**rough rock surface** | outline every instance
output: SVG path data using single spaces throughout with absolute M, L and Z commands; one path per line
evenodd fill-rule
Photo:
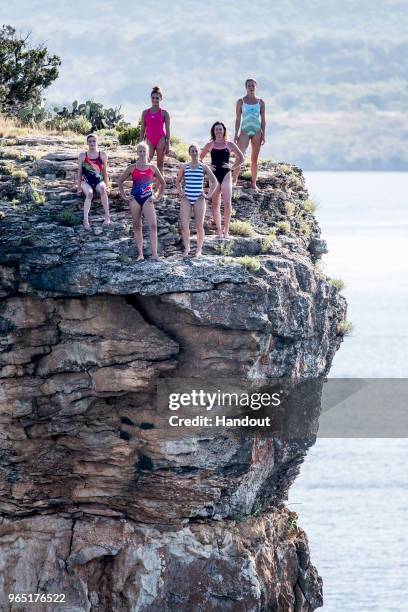
M 170 160 L 165 173 L 169 189 L 157 209 L 162 262 L 136 262 L 129 215 L 115 188 L 117 175 L 133 155 L 132 149 L 110 143 L 113 227 L 102 230 L 100 202 L 93 204 L 93 233 L 86 233 L 80 224 L 80 201 L 73 192 L 78 147 L 68 141 L 48 138 L 23 141 L 0 149 L 0 284 L 0 421 L 0 551 L 1 609 L 28 610 L 30 605 L 8 603 L 8 592 L 66 593 L 66 604 L 41 604 L 37 609 L 116 611 L 230 610 L 235 611 L 310 611 L 322 605 L 322 583 L 309 559 L 306 537 L 284 505 L 285 496 L 314 437 L 295 439 L 196 428 L 187 437 L 164 426 L 157 409 L 157 382 L 167 377 L 234 378 L 263 385 L 273 379 L 312 379 L 326 375 L 342 339 L 336 330 L 345 317 L 345 300 L 315 264 L 326 248 L 309 207 L 300 169 L 270 162 L 262 168 L 259 194 L 251 191 L 242 180 L 234 194 L 235 219 L 251 222 L 254 234 L 229 241 L 214 241 L 209 214 L 206 223 L 209 234 L 202 259 L 181 259 L 175 177 L 178 162 Z M 277 240 L 264 242 L 273 227 Z

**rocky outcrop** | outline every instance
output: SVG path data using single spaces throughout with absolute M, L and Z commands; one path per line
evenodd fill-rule
M 225 241 L 213 240 L 210 216 L 206 221 L 209 236 L 202 259 L 181 259 L 175 177 L 177 162 L 171 159 L 166 168 L 167 193 L 158 210 L 161 262 L 136 262 L 129 215 L 118 195 L 115 179 L 134 152 L 110 141 L 113 188 L 111 195 L 113 226 L 102 230 L 99 203 L 94 206 L 93 233 L 84 232 L 80 224 L 79 200 L 72 191 L 77 145 L 51 138 L 2 146 L 0 156 L 1 238 L 0 389 L 0 552 L 3 592 L 1 606 L 8 610 L 8 592 L 66 593 L 59 610 L 136 611 L 197 610 L 310 611 L 321 605 L 321 581 L 309 560 L 306 537 L 283 502 L 317 429 L 318 403 L 313 395 L 309 434 L 296 438 L 277 434 L 197 427 L 186 433 L 169 428 L 158 406 L 158 386 L 163 380 L 239 380 L 244 385 L 265 389 L 277 380 L 314 380 L 326 375 L 341 340 L 337 326 L 345 317 L 345 301 L 315 264 L 326 247 L 308 203 L 300 169 L 270 162 L 262 168 L 259 194 L 248 190 L 244 179 L 234 194 L 235 218 L 252 224 L 251 236 Z

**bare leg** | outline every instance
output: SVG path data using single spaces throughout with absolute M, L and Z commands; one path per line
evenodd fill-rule
M 108 225 L 111 223 L 109 211 L 109 205 L 108 194 L 106 185 L 103 181 L 97 185 L 96 190 L 100 195 L 102 206 L 103 204 L 104 214 L 104 225 Z
M 131 199 L 130 204 L 130 209 L 132 217 L 133 225 L 134 235 L 137 251 L 137 261 L 144 260 L 143 251 L 143 244 L 142 221 L 142 207 L 137 203 L 135 199 Z
M 81 183 L 83 194 L 84 192 L 85 197 L 83 215 L 83 224 L 85 229 L 89 231 L 91 228 L 89 222 L 89 213 L 93 197 L 93 191 L 89 184 L 84 181 Z
M 251 182 L 253 190 L 258 188 L 256 183 L 257 179 L 258 167 L 258 159 L 261 146 L 261 142 L 262 136 L 261 131 L 260 131 L 252 137 L 251 142 Z
M 204 230 L 204 220 L 206 209 L 206 204 L 205 200 L 203 196 L 200 196 L 196 201 L 193 207 L 194 211 L 195 222 L 197 238 L 197 245 L 195 257 L 201 256 L 202 252 L 202 248 L 204 240 L 205 235 Z
M 232 210 L 231 197 L 232 199 L 232 184 L 231 173 L 229 172 L 224 178 L 221 186 L 221 190 L 224 207 L 224 237 L 229 239 L 229 229 Z
M 239 135 L 238 141 L 237 145 L 238 147 L 244 155 L 248 147 L 249 143 L 249 137 L 245 132 L 241 131 Z M 241 171 L 242 166 L 240 166 L 240 167 L 233 171 L 233 184 L 236 185 L 240 171 Z
M 191 210 L 191 206 L 187 198 L 183 197 L 181 200 L 180 209 L 180 224 L 183 243 L 184 248 L 183 252 L 183 256 L 186 257 L 189 255 L 190 247 L 190 226 Z
M 162 175 L 163 173 L 164 164 L 165 150 L 165 139 L 166 138 L 162 137 L 157 145 L 156 149 L 157 157 L 157 166 Z
M 155 151 L 155 147 L 153 147 L 152 143 L 148 140 L 146 140 L 147 143 L 149 148 L 148 161 L 151 162 L 154 156 Z
M 159 259 L 157 248 L 157 222 L 156 213 L 153 202 L 151 196 L 143 205 L 143 213 L 148 223 L 149 227 L 151 244 L 152 252 L 152 258 L 158 261 Z
M 221 188 L 222 187 L 218 186 L 215 191 L 212 197 L 212 212 L 217 231 L 217 237 L 222 238 L 221 215 L 220 206 L 221 208 Z

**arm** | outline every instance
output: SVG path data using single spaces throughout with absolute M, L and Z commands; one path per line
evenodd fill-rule
M 266 125 L 266 121 L 265 104 L 263 100 L 261 100 L 260 108 L 261 118 L 261 126 L 262 134 L 261 145 L 265 144 Z
M 82 185 L 81 187 L 82 179 L 82 165 L 84 157 L 84 153 L 80 153 L 79 158 L 78 156 L 78 161 L 77 182 L 77 195 L 80 195 L 82 192 Z
M 164 110 L 165 126 L 166 131 L 165 148 L 165 153 L 167 154 L 169 153 L 170 141 L 170 116 L 168 112 Z
M 236 104 L 236 111 L 235 130 L 234 143 L 238 142 L 239 129 L 240 129 L 242 113 L 242 99 L 239 99 Z
M 153 166 L 150 166 L 154 172 L 155 177 L 158 179 L 159 185 L 159 189 L 157 194 L 153 197 L 153 201 L 156 202 L 160 201 L 162 197 L 166 184 L 164 179 L 162 175 L 157 167 L 152 165 Z
M 109 185 L 108 166 L 108 159 L 107 154 L 103 152 L 101 156 L 104 162 L 102 171 L 103 175 L 103 179 L 108 190 L 109 192 L 110 183 Z
M 243 163 L 245 159 L 243 154 L 236 144 L 231 142 L 229 142 L 231 151 L 234 153 L 236 159 L 234 164 L 232 165 L 231 169 L 232 171 L 240 167 Z
M 205 172 L 208 178 L 209 182 L 209 189 L 207 194 L 208 195 L 204 197 L 208 200 L 212 199 L 211 198 L 218 186 L 218 182 L 214 174 L 209 166 L 205 165 L 204 166 Z
M 184 195 L 184 164 L 182 164 L 179 170 L 176 181 L 177 190 L 180 196 L 183 197 Z
M 118 180 L 118 183 L 119 191 L 121 195 L 124 200 L 128 200 L 129 199 L 124 190 L 123 184 L 129 177 L 132 171 L 132 165 L 129 165 L 125 170 L 120 176 Z
M 200 161 L 202 161 L 206 156 L 209 152 L 211 147 L 211 143 L 207 143 L 201 151 L 200 154 Z
M 140 140 L 145 140 L 145 132 L 146 128 L 145 119 L 146 111 L 145 109 L 142 113 L 141 120 L 140 136 Z

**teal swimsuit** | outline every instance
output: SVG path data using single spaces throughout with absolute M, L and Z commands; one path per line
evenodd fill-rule
M 242 119 L 241 130 L 246 133 L 249 137 L 253 137 L 261 128 L 260 111 L 260 104 L 259 100 L 256 104 L 248 104 L 242 101 Z

